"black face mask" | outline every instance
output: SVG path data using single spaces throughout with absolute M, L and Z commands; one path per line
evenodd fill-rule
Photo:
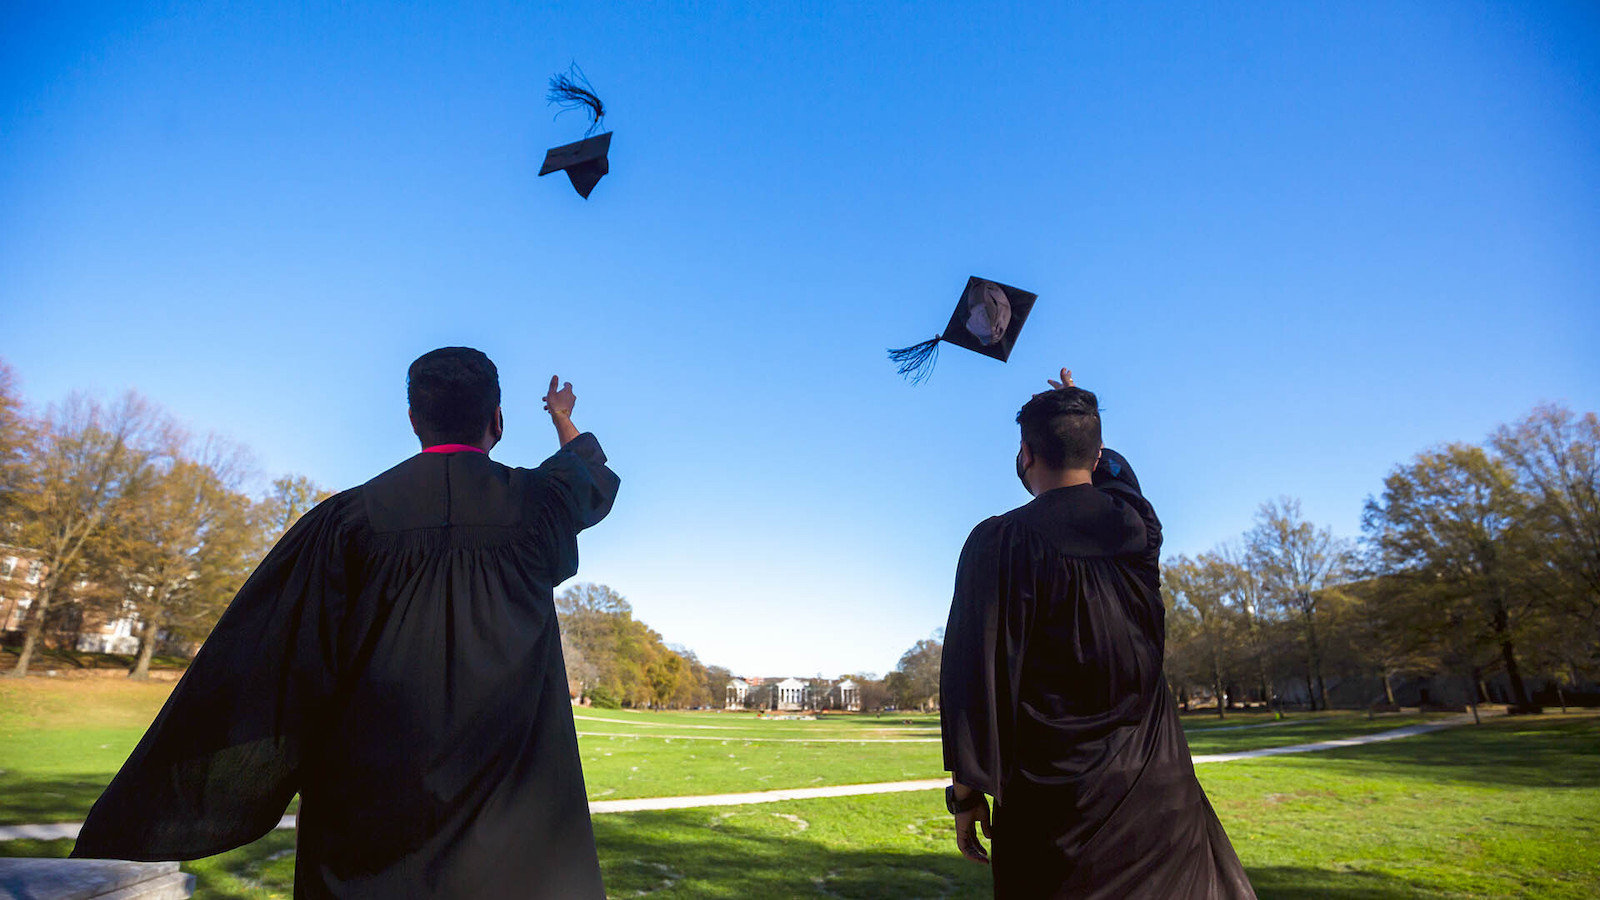
M 1025 477 L 1026 471 L 1021 450 L 1019 449 L 1015 462 L 1017 477 L 1025 489 L 1031 494 L 1031 490 L 1028 485 Z

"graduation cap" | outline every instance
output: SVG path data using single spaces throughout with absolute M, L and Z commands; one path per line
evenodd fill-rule
M 546 101 L 561 108 L 557 116 L 569 111 L 580 110 L 585 111 L 591 120 L 584 139 L 549 150 L 539 173 L 541 177 L 556 171 L 565 171 L 576 191 L 586 200 L 600 179 L 609 171 L 608 154 L 612 133 L 593 134 L 601 125 L 606 114 L 604 104 L 595 94 L 588 80 L 574 62 L 567 72 L 557 74 L 550 79 Z
M 586 199 L 600 179 L 609 172 L 608 153 L 612 132 L 608 132 L 549 150 L 539 174 L 543 176 L 556 171 L 565 171 L 577 192 Z
M 969 280 L 943 333 L 929 340 L 911 346 L 888 351 L 890 359 L 899 364 L 897 372 L 915 384 L 928 378 L 936 362 L 939 342 L 943 341 L 1006 362 L 1037 297 L 1035 293 L 973 276 Z

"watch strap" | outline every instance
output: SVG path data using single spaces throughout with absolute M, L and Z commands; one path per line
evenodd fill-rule
M 987 804 L 985 795 L 979 791 L 973 791 L 963 800 L 957 800 L 954 784 L 946 787 L 945 792 L 947 809 L 951 815 L 964 813 Z

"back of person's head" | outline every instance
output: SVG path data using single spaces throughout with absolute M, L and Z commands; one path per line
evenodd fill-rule
M 1060 470 L 1071 469 L 1076 470 L 1093 469 L 1102 446 L 1102 436 L 1098 402 L 1094 393 L 1077 387 L 1066 387 L 1040 393 L 1025 404 L 1017 415 L 1022 438 L 1036 458 L 1048 468 Z
M 465 347 L 446 347 L 431 351 L 416 359 L 408 369 L 407 382 L 408 402 L 416 432 L 425 445 L 450 443 L 473 444 L 481 440 L 494 419 L 501 397 L 497 369 L 491 360 L 479 350 Z

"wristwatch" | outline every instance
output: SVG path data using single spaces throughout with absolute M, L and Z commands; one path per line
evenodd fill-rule
M 964 813 L 986 805 L 986 796 L 980 791 L 974 791 L 964 800 L 957 799 L 954 785 L 949 785 L 944 789 L 948 812 L 953 815 Z

